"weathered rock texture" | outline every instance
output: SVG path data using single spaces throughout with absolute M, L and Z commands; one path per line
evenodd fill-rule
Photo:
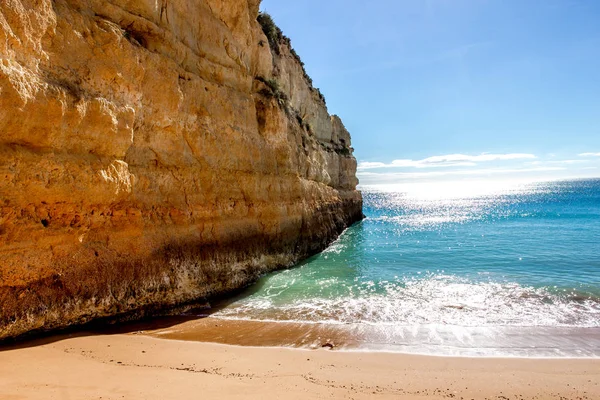
M 1 0 L 0 5 L 0 339 L 36 329 L 50 329 L 97 318 L 172 306 L 243 286 L 264 272 L 289 265 L 322 249 L 348 225 L 361 218 L 362 199 L 356 189 L 355 164 L 349 135 L 339 119 L 328 114 L 324 101 L 311 83 L 285 37 L 267 38 L 257 20 L 259 0 Z

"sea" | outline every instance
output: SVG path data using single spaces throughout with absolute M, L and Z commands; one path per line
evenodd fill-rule
M 285 326 L 308 326 L 336 338 L 332 345 L 351 350 L 388 351 L 446 356 L 565 357 L 600 357 L 600 179 L 547 182 L 440 182 L 408 184 L 381 188 L 363 188 L 365 219 L 345 231 L 330 247 L 293 268 L 267 275 L 238 296 L 215 308 L 211 318 L 234 321 L 260 321 Z

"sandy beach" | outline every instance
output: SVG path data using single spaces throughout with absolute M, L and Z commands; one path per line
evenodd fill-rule
M 140 331 L 127 333 L 107 334 L 75 334 L 51 337 L 0 349 L 0 400 L 31 399 L 188 399 L 196 398 L 243 399 L 308 399 L 363 399 L 370 398 L 395 399 L 600 399 L 600 359 L 455 358 L 330 350 L 325 348 L 311 350 L 265 347 L 249 347 L 156 338 Z

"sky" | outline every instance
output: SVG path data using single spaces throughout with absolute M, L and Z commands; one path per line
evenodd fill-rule
M 382 0 L 369 2 L 354 0 L 309 0 L 295 1 L 263 0 L 261 9 L 271 14 L 304 62 L 308 73 L 325 96 L 330 113 L 339 115 L 350 132 L 359 166 L 358 175 L 362 185 L 371 185 L 434 180 L 471 179 L 544 179 L 582 177 L 600 177 L 600 0 Z

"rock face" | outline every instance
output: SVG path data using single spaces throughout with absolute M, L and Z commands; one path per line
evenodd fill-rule
M 362 217 L 362 198 L 356 187 L 356 162 L 350 146 L 350 137 L 339 118 L 330 116 L 320 93 L 313 88 L 288 40 L 276 28 L 257 22 L 259 0 L 4 0 L 0 2 L 0 339 L 39 329 L 51 329 L 106 316 L 134 315 L 187 302 L 241 287 L 269 270 L 285 267 L 322 249 L 346 227 Z

